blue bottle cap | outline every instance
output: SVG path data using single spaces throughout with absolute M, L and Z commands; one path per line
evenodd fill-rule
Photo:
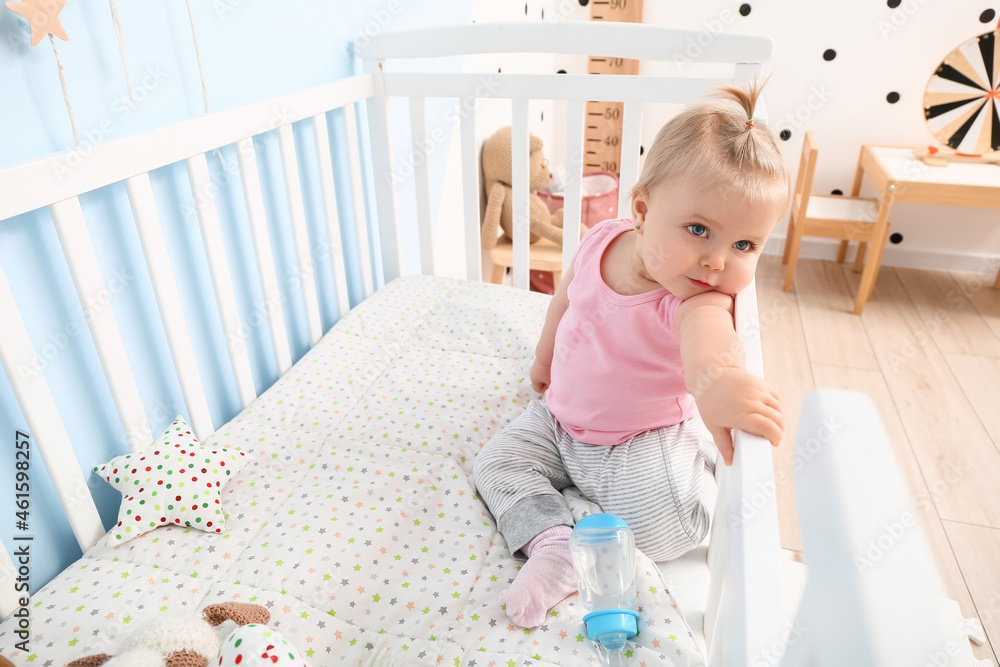
M 588 637 L 593 640 L 601 641 L 602 636 L 611 633 L 623 633 L 627 639 L 637 635 L 637 625 L 638 613 L 630 609 L 617 609 L 613 608 L 599 610 L 586 614 L 583 619 L 586 625 Z
M 574 528 L 628 528 L 625 521 L 616 515 L 605 513 L 593 514 L 584 517 L 575 523 Z

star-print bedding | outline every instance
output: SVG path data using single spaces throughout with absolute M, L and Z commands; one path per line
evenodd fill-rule
M 31 598 L 33 636 L 30 653 L 14 651 L 15 623 L 0 624 L 0 652 L 20 665 L 58 666 L 81 656 L 110 652 L 143 621 L 164 613 L 195 613 L 209 604 L 232 600 L 266 605 L 274 628 L 297 647 L 310 665 L 433 665 L 495 667 L 598 664 L 592 643 L 586 639 L 578 594 L 559 604 L 540 628 L 523 629 L 510 624 L 498 599 L 519 568 L 475 490 L 471 473 L 474 455 L 490 436 L 521 412 L 533 396 L 527 372 L 550 297 L 499 286 L 419 275 L 397 279 L 357 306 L 263 395 L 204 442 L 212 447 L 237 448 L 249 454 L 249 463 L 222 489 L 227 531 L 222 535 L 165 525 L 116 546 L 107 536 Z M 703 665 L 697 643 L 655 564 L 638 554 L 640 632 L 630 649 L 633 665 Z M 577 517 L 600 510 L 569 489 L 567 495 Z M 233 629 L 229 623 L 219 627 L 220 638 Z

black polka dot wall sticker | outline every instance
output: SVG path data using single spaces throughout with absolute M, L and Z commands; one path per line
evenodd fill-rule
M 561 74 L 565 74 L 568 72 L 564 69 L 561 69 L 556 73 Z
M 894 9 L 899 7 L 901 3 L 901 0 L 887 0 L 887 6 Z
M 835 59 L 837 55 L 836 51 L 833 49 L 827 49 L 823 54 L 823 59 L 827 61 L 831 61 Z
M 524 12 L 527 17 L 529 10 L 528 3 L 525 4 Z
M 901 97 L 898 92 L 893 91 L 887 94 L 886 99 L 888 103 L 893 104 L 897 103 Z
M 739 12 L 741 16 L 748 16 L 751 12 L 751 7 L 749 3 L 744 3 L 739 7 Z
M 889 239 L 891 243 L 896 244 L 900 244 L 903 240 L 903 235 L 897 232 L 890 235 Z
M 640 144 L 640 148 L 639 153 L 641 157 L 644 153 L 644 146 Z
M 843 191 L 839 189 L 835 189 L 831 191 L 831 195 L 841 196 L 843 195 Z
M 991 9 L 987 9 L 980 14 L 979 18 L 980 22 L 985 24 L 993 22 L 996 16 L 995 10 Z
M 790 139 L 792 135 L 791 131 L 787 129 L 785 129 L 781 131 L 779 135 L 782 140 L 786 141 Z
M 586 6 L 589 4 L 589 0 L 579 0 L 580 7 L 581 6 Z

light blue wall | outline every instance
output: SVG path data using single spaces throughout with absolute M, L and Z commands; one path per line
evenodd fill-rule
M 442 0 L 297 0 L 267 4 L 257 0 L 202 0 L 191 3 L 212 111 L 225 109 L 339 79 L 354 73 L 347 44 L 363 33 L 469 21 L 470 5 Z M 72 0 L 59 15 L 71 41 L 57 43 L 83 145 L 72 158 L 85 168 L 88 146 L 203 114 L 201 85 L 185 3 L 175 0 L 117 0 L 136 103 L 130 103 L 108 1 Z M 126 440 L 106 383 L 94 383 L 103 373 L 49 213 L 38 211 L 0 222 L 0 264 L 6 274 L 106 527 L 116 520 L 119 494 L 89 473 L 91 467 L 127 451 Z M 108 292 L 108 301 L 114 310 L 154 433 L 159 433 L 184 407 L 123 186 L 113 186 L 80 197 Z M 214 424 L 219 427 L 239 411 L 240 406 L 213 297 L 192 195 L 184 170 L 175 164 L 152 173 L 151 178 L 189 327 L 205 333 L 193 340 Z M 52 48 L 47 38 L 34 48 L 29 45 L 27 26 L 13 13 L 0 7 L 0 168 L 74 147 Z M 222 148 L 227 171 L 217 155 L 209 154 L 218 210 L 242 319 L 252 324 L 265 303 L 256 277 L 234 147 Z M 272 242 L 295 361 L 310 347 L 299 287 L 288 271 L 296 264 L 274 132 L 255 138 Z M 33 555 L 31 589 L 36 590 L 80 555 L 36 448 L 31 466 Z M 15 429 L 28 430 L 7 378 L 0 373 L 0 517 L 0 536 L 10 551 L 14 526 L 12 467 Z M 337 310 L 330 263 L 321 253 L 326 241 L 320 196 L 307 182 L 305 193 L 324 331 L 335 321 Z M 347 186 L 342 112 L 329 113 L 344 245 L 354 247 L 353 207 Z M 252 325 L 247 343 L 258 393 L 278 378 L 268 327 Z M 301 172 L 310 173 L 315 156 L 309 123 L 294 127 Z M 431 166 L 435 210 L 440 196 L 444 153 Z M 361 298 L 357 262 L 347 262 L 352 305 Z M 432 105 L 428 118 L 443 116 Z

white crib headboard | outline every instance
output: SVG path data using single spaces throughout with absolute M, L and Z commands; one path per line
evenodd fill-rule
M 627 193 L 637 178 L 640 126 L 645 102 L 689 103 L 723 82 L 743 82 L 758 77 L 774 46 L 769 36 L 717 34 L 698 60 L 732 64 L 732 73 L 725 77 L 403 73 L 391 71 L 391 60 L 489 52 L 590 53 L 597 44 L 606 56 L 671 61 L 698 32 L 643 25 L 559 22 L 478 24 L 379 34 L 362 50 L 365 73 L 344 80 L 93 146 L 87 169 L 61 170 L 70 151 L 0 170 L 0 221 L 48 206 L 82 305 L 107 291 L 78 198 L 87 191 L 124 182 L 190 421 L 199 440 L 215 431 L 191 346 L 193 329 L 185 324 L 148 173 L 169 164 L 184 163 L 193 192 L 201 194 L 197 213 L 240 401 L 245 407 L 256 395 L 214 201 L 205 153 L 235 143 L 256 259 L 257 276 L 265 294 L 276 293 L 277 285 L 252 139 L 256 134 L 277 129 L 299 267 L 308 279 L 300 280 L 312 344 L 322 335 L 313 274 L 306 271 L 310 258 L 302 199 L 306 181 L 299 172 L 291 124 L 312 123 L 317 145 L 316 180 L 320 183 L 341 314 L 347 303 L 343 256 L 325 112 L 343 108 L 348 126 L 346 152 L 352 168 L 350 191 L 354 193 L 355 225 L 362 243 L 357 251 L 367 294 L 402 273 L 404 250 L 418 253 L 423 273 L 435 272 L 429 180 L 426 162 L 414 159 L 419 248 L 401 247 L 387 99 L 409 97 L 412 144 L 424 145 L 426 97 L 455 97 L 467 112 L 459 114 L 465 242 L 464 263 L 468 279 L 481 280 L 479 148 L 475 143 L 476 98 L 510 99 L 513 111 L 515 236 L 514 285 L 528 287 L 528 99 L 558 99 L 566 102 L 567 178 L 563 262 L 570 262 L 578 247 L 586 100 L 624 101 L 620 209 L 627 210 Z M 706 625 L 713 664 L 745 665 L 780 636 L 784 628 L 778 567 L 778 535 L 769 443 L 739 433 L 734 466 L 725 470 L 713 534 L 713 590 Z M 23 364 L 38 368 L 37 357 L 5 275 L 0 269 L 0 359 L 82 549 L 90 548 L 105 532 L 44 374 L 20 375 L 16 369 Z M 134 450 L 153 438 L 113 311 L 108 307 L 87 321 L 123 427 Z M 752 372 L 761 373 L 754 285 L 737 298 L 737 321 Z M 275 358 L 282 373 L 292 364 L 281 308 L 267 311 Z M 13 609 L 10 560 L 0 554 L 0 616 Z M 377 276 L 368 263 L 367 230 L 374 229 L 383 269 Z M 371 182 L 377 209 L 373 225 L 366 221 L 363 188 Z M 354 103 L 365 104 L 369 133 L 359 138 Z M 772 494 L 751 513 L 744 512 L 746 499 L 762 488 Z M 364 175 L 362 155 L 370 148 L 372 172 Z
M 398 206 L 389 175 L 395 173 L 386 98 L 405 97 L 410 101 L 413 146 L 424 146 L 424 106 L 426 97 L 456 97 L 461 105 L 460 123 L 467 278 L 478 281 L 482 273 L 479 222 L 479 147 L 475 141 L 475 99 L 510 99 L 512 107 L 514 242 L 513 283 L 518 288 L 528 288 L 528 142 L 527 103 L 529 99 L 563 100 L 567 104 L 567 152 L 563 247 L 564 272 L 574 257 L 579 237 L 581 186 L 584 161 L 585 103 L 589 100 L 624 102 L 619 214 L 624 215 L 629 211 L 628 193 L 637 179 L 643 103 L 690 103 L 722 83 L 741 83 L 758 78 L 773 49 L 773 39 L 762 35 L 717 34 L 696 60 L 700 63 L 724 63 L 734 65 L 729 77 L 600 75 L 471 73 L 447 74 L 388 71 L 387 61 L 485 53 L 541 53 L 599 55 L 654 61 L 671 61 L 680 55 L 699 32 L 639 24 L 555 22 L 485 23 L 376 34 L 359 53 L 363 60 L 365 72 L 373 75 L 378 93 L 368 105 L 383 262 L 387 278 L 398 276 L 402 265 L 399 252 Z M 414 160 L 421 245 L 431 236 L 427 162 Z M 433 255 L 425 247 L 420 268 L 426 273 L 434 273 Z

